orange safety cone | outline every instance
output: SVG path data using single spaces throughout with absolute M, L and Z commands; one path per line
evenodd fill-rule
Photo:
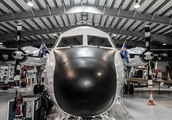
M 149 100 L 148 105 L 155 105 L 153 101 L 152 91 L 150 91 Z

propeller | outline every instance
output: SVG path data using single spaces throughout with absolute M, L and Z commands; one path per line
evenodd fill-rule
M 152 53 L 150 50 L 150 26 L 149 25 L 145 25 L 145 42 L 147 51 L 146 51 L 144 55 L 145 55 L 145 58 L 149 58 L 147 59 L 148 61 L 148 87 L 153 87 L 152 76 L 151 65 L 151 61 L 153 57 L 154 56 L 150 57 L 146 57 L 147 54 L 148 55 Z
M 18 103 L 16 103 L 18 96 L 18 91 L 19 85 L 17 81 L 21 80 L 20 79 L 20 67 L 19 60 L 21 59 L 17 59 L 14 57 L 16 61 L 15 61 L 14 76 L 14 81 L 17 87 L 16 86 L 16 91 L 13 105 L 12 109 L 13 111 L 16 110 L 16 104 Z M 21 37 L 22 27 L 22 23 L 17 23 L 17 51 L 20 52 L 21 48 L 20 43 Z M 12 56 L 17 55 L 17 54 L 12 53 Z M 20 92 L 20 96 L 19 94 L 20 98 L 22 97 Z M 22 58 L 22 55 L 21 56 Z

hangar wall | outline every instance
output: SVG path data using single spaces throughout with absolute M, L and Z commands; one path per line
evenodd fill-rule
M 166 61 L 158 61 L 158 65 L 157 66 L 159 70 L 167 71 L 166 70 L 166 66 L 169 66 L 169 63 Z

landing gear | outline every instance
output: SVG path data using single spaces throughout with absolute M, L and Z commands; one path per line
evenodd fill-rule
M 7 86 L 3 86 L 2 89 L 4 90 L 8 90 L 8 87 Z
M 50 96 L 46 90 L 45 89 L 42 93 L 41 92 L 39 96 L 40 100 L 39 102 L 41 103 L 39 105 L 41 106 L 39 110 L 38 117 L 39 120 L 46 120 L 47 119 L 47 115 L 51 114 L 53 110 L 54 108 L 55 110 L 54 105 L 54 103 Z M 37 86 L 36 84 L 34 88 L 36 94 L 37 91 L 38 92 Z M 42 85 L 42 88 L 44 88 L 44 85 Z
M 39 85 L 35 85 L 33 89 L 33 93 L 36 94 L 41 93 L 45 91 L 45 86 L 43 85 L 37 86 Z
M 33 93 L 36 94 L 38 94 L 38 86 L 36 84 L 33 89 Z
M 33 92 L 34 94 L 43 93 L 45 90 L 45 86 L 40 84 L 42 83 L 42 74 L 43 70 L 41 69 L 44 69 L 40 67 L 42 66 L 37 66 L 37 70 L 36 75 L 37 85 L 34 86 Z
M 128 94 L 129 89 L 128 91 L 128 85 L 126 84 L 124 84 L 123 88 L 124 94 Z
M 51 113 L 52 109 L 53 109 L 54 103 L 49 95 L 47 91 L 43 91 L 40 95 L 42 96 L 40 96 L 41 100 L 41 107 L 39 113 L 39 120 L 46 120 L 47 119 L 47 115 Z
M 44 92 L 45 88 L 45 86 L 44 85 L 40 85 L 40 90 L 39 91 L 40 93 Z
M 11 84 L 9 83 L 5 84 L 3 84 L 1 88 L 4 90 L 8 90 L 8 88 L 11 88 Z
M 46 111 L 44 107 L 41 107 L 39 113 L 39 120 L 46 120 L 47 119 L 47 115 Z
M 134 94 L 134 86 L 132 82 L 130 85 L 130 88 L 129 92 L 130 94 Z
M 21 86 L 24 87 L 26 87 L 27 82 L 26 84 L 26 82 L 21 82 Z
M 126 84 L 123 86 L 124 95 L 125 94 L 134 94 L 134 87 L 133 83 L 130 83 L 130 85 Z

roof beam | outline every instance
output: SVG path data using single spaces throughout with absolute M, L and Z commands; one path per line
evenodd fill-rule
M 142 13 L 146 13 L 157 1 L 158 0 L 153 0 L 145 9 Z
M 73 7 L 66 7 L 65 10 L 66 8 L 65 12 L 63 8 L 57 8 L 51 9 L 52 16 L 63 15 L 67 14 L 71 14 L 82 13 L 82 12 L 87 13 L 103 15 L 116 17 L 130 19 L 134 20 L 138 20 L 148 22 L 163 24 L 168 25 L 172 25 L 172 23 L 169 23 L 170 19 L 171 18 L 167 17 L 155 15 L 153 20 L 151 22 L 152 16 L 153 15 L 143 14 L 142 14 L 138 12 L 136 13 L 134 18 L 132 17 L 134 13 L 135 12 L 130 11 L 120 10 L 120 15 L 118 15 L 118 9 L 112 9 L 106 8 L 105 12 L 102 7 L 86 6 L 75 6 Z M 34 11 L 35 15 L 35 17 L 33 17 L 32 12 L 26 12 L 18 13 L 14 13 L 15 19 L 13 18 L 11 14 L 1 15 L 0 16 L 0 22 L 4 22 L 17 20 L 21 20 L 35 18 L 39 18 L 46 17 L 50 16 L 48 10 L 37 10 L 39 11 Z M 84 9 L 82 8 L 84 7 Z
M 128 11 L 135 1 L 136 0 L 131 0 L 129 4 L 125 10 Z
M 61 27 L 60 31 L 59 28 L 49 28 L 47 32 L 47 29 L 36 30 L 30 31 L 23 31 L 22 35 L 23 37 L 32 36 L 45 34 L 49 33 L 62 32 L 69 30 L 70 27 L 68 26 L 64 26 L 66 27 Z M 131 31 L 118 29 L 112 28 L 103 27 L 99 26 L 99 29 L 105 32 L 109 32 L 117 34 L 125 35 L 129 36 L 133 36 L 143 38 L 145 37 L 144 32 Z M 151 38 L 155 41 L 163 43 L 166 43 L 172 45 L 172 37 L 168 36 L 166 36 L 155 34 L 151 34 Z M 16 36 L 16 33 L 7 33 L 5 34 L 0 35 L 0 41 L 7 40 L 14 38 L 13 34 L 14 35 Z M 78 25 L 75 25 L 71 26 L 71 28 L 74 28 L 80 26 Z M 95 27 L 97 28 L 96 26 L 92 26 L 90 25 L 91 27 Z
M 33 42 L 33 40 L 29 40 L 31 41 L 21 41 L 20 44 L 22 47 L 25 46 L 31 46 L 29 45 L 36 46 L 40 46 L 42 41 L 43 40 L 38 40 L 34 41 L 34 45 Z M 135 46 L 144 47 L 145 47 L 145 43 L 141 42 L 133 41 L 128 41 L 126 42 L 127 48 L 137 47 Z M 169 47 L 156 44 L 151 43 L 151 49 L 166 49 L 171 47 L 169 45 Z M 122 47 L 122 46 L 125 40 L 123 40 L 113 39 L 113 40 L 116 46 L 117 45 L 118 47 Z M 54 39 L 45 39 L 44 41 L 47 46 L 52 45 L 54 44 L 56 40 Z M 11 47 L 9 48 L 16 46 L 16 41 L 13 41 L 9 43 L 5 43 L 3 44 L 7 47 Z
M 98 6 L 99 4 L 99 0 L 95 0 L 94 5 L 94 6 Z
M 114 9 L 113 8 L 116 2 L 116 0 L 113 0 L 112 4 L 111 5 L 110 9 Z

